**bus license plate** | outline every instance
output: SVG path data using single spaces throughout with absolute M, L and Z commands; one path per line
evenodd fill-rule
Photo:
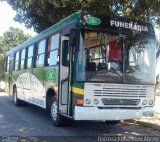
M 148 117 L 153 117 L 154 116 L 154 112 L 150 111 L 145 111 L 144 113 L 143 111 L 143 116 Z

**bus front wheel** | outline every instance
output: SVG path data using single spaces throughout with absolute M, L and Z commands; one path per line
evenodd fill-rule
M 17 90 L 15 86 L 13 89 L 13 100 L 15 105 L 17 106 L 21 106 L 22 104 L 22 102 L 19 98 L 18 100 L 17 94 Z
M 58 108 L 57 103 L 56 101 L 53 101 L 52 105 L 51 103 L 50 112 L 51 118 L 53 125 L 58 127 L 63 126 L 64 126 L 64 117 L 58 112 Z

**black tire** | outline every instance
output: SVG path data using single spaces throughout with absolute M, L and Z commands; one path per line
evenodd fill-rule
M 50 108 L 50 114 L 52 122 L 53 125 L 57 127 L 60 127 L 65 126 L 65 120 L 66 118 L 59 113 L 58 110 L 57 102 L 55 101 L 53 101 Z
M 119 121 L 121 120 L 106 120 L 105 123 L 107 125 L 115 125 L 121 122 Z
M 15 105 L 18 106 L 22 106 L 23 102 L 19 99 L 18 100 L 17 94 L 17 90 L 15 86 L 13 89 L 13 100 Z

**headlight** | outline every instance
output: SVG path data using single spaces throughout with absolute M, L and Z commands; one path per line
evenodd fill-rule
M 142 103 L 142 105 L 146 105 L 147 104 L 147 100 L 143 100 Z
M 99 100 L 98 99 L 94 99 L 93 102 L 96 106 L 99 102 Z
M 149 103 L 149 105 L 153 105 L 153 100 L 150 100 Z
M 92 103 L 91 102 L 91 100 L 89 99 L 85 99 L 85 103 L 88 104 Z

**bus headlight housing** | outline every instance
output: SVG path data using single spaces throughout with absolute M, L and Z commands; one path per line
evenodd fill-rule
M 147 104 L 147 100 L 143 100 L 142 103 L 142 105 L 146 105 Z
M 150 100 L 148 104 L 151 105 L 153 105 L 153 100 Z
M 94 99 L 93 102 L 96 106 L 97 105 L 99 104 L 99 100 L 98 99 Z
M 91 100 L 87 98 L 86 100 L 85 98 L 85 103 L 89 105 L 91 102 Z

